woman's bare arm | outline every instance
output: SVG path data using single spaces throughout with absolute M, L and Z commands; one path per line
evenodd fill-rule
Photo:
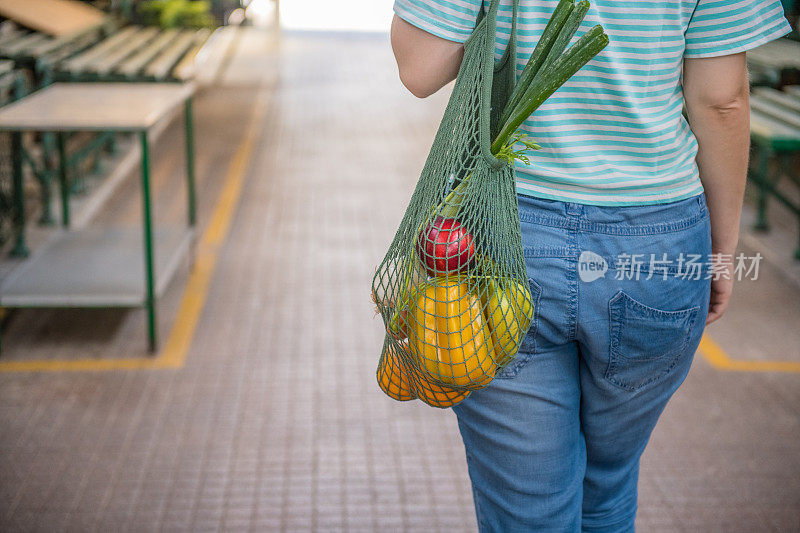
M 734 254 L 738 240 L 740 217 L 746 180 L 749 151 L 749 90 L 745 54 L 741 53 L 722 57 L 695 59 L 686 59 L 684 63 L 683 88 L 690 125 L 697 139 L 699 147 L 697 161 L 711 219 L 712 251 L 716 254 Z M 733 285 L 733 279 L 712 280 L 711 300 L 707 324 L 721 317 L 728 305 Z
M 395 15 L 391 27 L 391 44 L 398 66 L 401 81 L 410 92 L 421 99 L 433 94 L 456 77 L 463 57 L 463 45 L 436 36 L 416 27 Z

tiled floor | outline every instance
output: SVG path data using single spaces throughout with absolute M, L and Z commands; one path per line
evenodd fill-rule
M 205 228 L 248 120 L 261 122 L 237 212 L 222 250 L 185 365 L 179 369 L 66 372 L 0 373 L 0 531 L 475 531 L 475 523 L 462 446 L 452 413 L 413 403 L 396 403 L 383 396 L 373 380 L 382 333 L 369 301 L 369 280 L 398 223 L 433 136 L 446 94 L 422 102 L 406 94 L 397 81 L 386 36 L 285 35 L 272 50 L 263 36 L 253 33 L 241 40 L 228 70 L 197 99 L 198 157 L 201 231 Z M 713 368 L 699 354 L 689 377 L 666 410 L 642 461 L 638 526 L 642 532 L 800 532 L 800 374 L 727 372 Z M 29 312 L 15 314 L 4 332 L 2 359 L 142 356 L 144 345 L 143 312 Z M 730 324 L 711 327 L 712 336 L 734 357 L 800 360 L 800 334 L 796 329 L 800 291 L 772 269 L 757 283 L 740 285 Z M 182 180 L 180 124 L 165 133 L 155 157 L 160 219 L 182 218 Z M 136 223 L 139 205 L 133 180 L 104 211 L 97 223 Z M 162 337 L 170 331 L 186 280 L 178 277 L 161 304 Z M 263 115 L 254 115 L 259 97 L 267 102 Z

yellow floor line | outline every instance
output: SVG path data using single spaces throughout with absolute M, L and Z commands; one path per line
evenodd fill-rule
M 197 255 L 181 303 L 168 339 L 155 357 L 139 357 L 107 359 L 57 359 L 0 361 L 0 372 L 39 372 L 129 370 L 179 368 L 183 366 L 205 303 L 219 250 L 227 235 L 241 193 L 245 173 L 251 158 L 266 109 L 265 98 L 260 96 L 241 142 L 228 169 L 223 189 L 209 223 L 197 245 Z
M 749 372 L 774 372 L 795 373 L 800 372 L 800 362 L 784 361 L 759 361 L 755 360 L 749 361 L 736 360 L 729 357 L 722 347 L 707 335 L 703 335 L 698 349 L 709 363 L 714 367 L 721 370 Z

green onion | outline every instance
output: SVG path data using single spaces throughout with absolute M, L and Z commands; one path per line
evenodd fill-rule
M 581 0 L 571 12 L 568 17 L 551 48 L 541 68 L 537 73 L 531 83 L 536 83 L 538 77 L 545 75 L 554 62 L 563 54 L 570 41 L 571 41 L 589 9 L 590 5 L 589 0 Z
M 603 31 L 602 26 L 598 25 L 587 32 L 568 50 L 557 58 L 538 78 L 535 83 L 531 83 L 518 103 L 511 112 L 491 146 L 491 153 L 496 154 L 504 147 L 507 140 L 516 130 L 540 105 L 608 44 L 609 38 Z
M 499 124 L 505 124 L 511 112 L 521 99 L 533 79 L 540 70 L 569 15 L 573 11 L 574 0 L 561 0 L 557 5 L 525 67 L 499 120 Z

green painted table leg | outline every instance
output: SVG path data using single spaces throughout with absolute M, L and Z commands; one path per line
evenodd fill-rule
M 800 243 L 799 243 L 794 255 L 794 257 L 796 260 L 800 260 Z
M 22 139 L 22 134 L 19 132 L 11 132 L 11 141 L 12 173 L 14 216 L 13 220 L 15 236 L 15 242 L 10 254 L 15 257 L 25 257 L 29 255 L 29 250 L 26 244 L 25 235 L 25 212 L 24 197 Z
M 759 158 L 756 173 L 756 182 L 758 187 L 757 202 L 757 219 L 753 229 L 760 231 L 767 231 L 770 227 L 766 216 L 769 192 L 768 189 L 768 175 L 767 177 L 769 159 L 771 154 L 765 147 L 759 147 L 758 154 Z
M 196 201 L 195 178 L 194 143 L 194 134 L 192 104 L 192 98 L 188 98 L 185 103 L 185 129 L 187 174 L 188 196 L 188 216 L 190 225 L 194 226 L 196 222 Z
M 145 305 L 147 313 L 147 322 L 149 345 L 149 351 L 155 352 L 157 342 L 156 321 L 156 313 L 153 246 L 150 186 L 150 173 L 149 148 L 146 130 L 139 133 L 141 145 L 143 223 L 143 237 L 145 261 L 145 282 L 146 298 Z
M 59 179 L 62 209 L 62 225 L 67 228 L 70 223 L 69 196 L 68 173 L 68 161 L 66 151 L 66 133 L 62 132 L 57 132 L 57 138 L 59 165 Z
M 35 177 L 39 180 L 41 189 L 41 194 L 42 214 L 39 221 L 40 225 L 50 226 L 55 224 L 51 206 L 52 194 L 52 178 L 56 173 L 54 162 L 54 155 L 57 151 L 56 148 L 55 135 L 50 132 L 43 132 L 41 138 L 43 167 L 41 172 L 34 172 Z
M 105 147 L 107 153 L 112 154 L 116 154 L 117 150 L 116 137 L 116 132 L 110 132 Z

